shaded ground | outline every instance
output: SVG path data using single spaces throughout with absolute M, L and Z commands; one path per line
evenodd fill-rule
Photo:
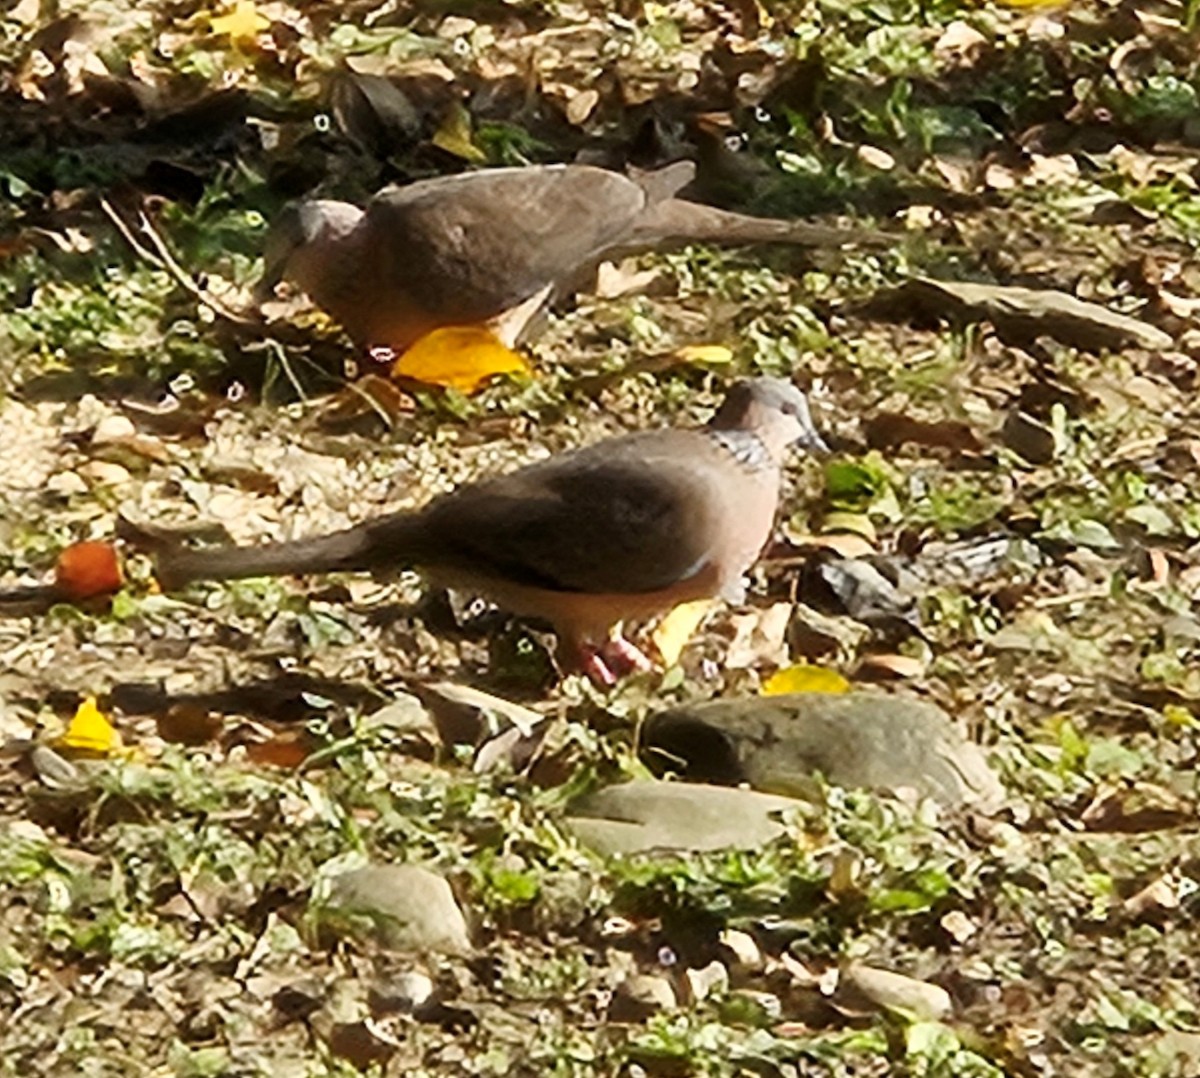
M 146 557 L 128 546 L 128 584 L 109 609 L 0 620 L 0 720 L 5 738 L 55 737 L 85 696 L 96 695 L 133 752 L 55 778 L 15 744 L 0 783 L 0 1043 L 8 1070 L 47 1074 L 344 1074 L 373 1060 L 385 1073 L 1178 1074 L 1198 1073 L 1196 764 L 1200 419 L 1196 413 L 1198 168 L 1194 12 L 1189 5 L 1126 3 L 993 11 L 947 4 L 627 5 L 618 12 L 536 4 L 262 7 L 231 26 L 182 6 L 63 8 L 52 23 L 24 2 L 2 16 L 0 343 L 0 566 L 5 584 L 38 577 L 68 541 L 195 524 L 243 541 L 317 531 L 423 499 L 468 478 L 617 431 L 704 417 L 726 383 L 747 370 L 789 374 L 810 388 L 817 420 L 839 451 L 832 462 L 794 461 L 779 539 L 755 574 L 745 610 L 715 609 L 676 666 L 603 695 L 573 679 L 555 684 L 541 635 L 469 604 L 424 600 L 415 580 L 256 581 L 156 595 Z M 370 410 L 342 386 L 348 347 L 329 330 L 231 328 L 118 234 L 99 197 L 129 223 L 143 207 L 198 287 L 236 307 L 255 274 L 264 216 L 305 190 L 358 198 L 381 183 L 486 163 L 574 158 L 651 165 L 685 152 L 702 165 L 697 197 L 762 212 L 835 214 L 903 235 L 887 252 L 692 252 L 640 262 L 654 281 L 555 313 L 530 349 L 537 376 L 464 399 L 419 389 Z M 779 844 L 752 853 L 606 862 L 578 848 L 559 826 L 570 795 L 639 772 L 631 748 L 637 719 L 677 699 L 753 693 L 779 667 L 803 661 L 938 702 L 991 751 L 1012 798 L 998 817 L 938 815 L 889 799 L 831 789 Z M 476 955 L 423 961 L 331 936 L 320 915 L 323 882 L 366 859 L 427 862 L 446 874 L 472 923 Z M 380 703 L 432 679 L 470 682 L 558 719 L 532 775 L 482 774 L 432 731 L 371 720 Z M 1167 335 L 1083 341 L 1054 321 L 1032 323 L 895 288 L 920 275 L 1072 293 Z M 832 970 L 854 958 L 943 986 L 954 1004 L 944 1021 L 843 1005 L 827 991 Z M 670 983 L 679 1006 L 620 1011 L 618 988 L 640 970 Z M 855 606 L 839 589 L 839 553 L 879 566 L 890 581 Z M 438 1006 L 417 1013 L 394 1000 L 414 968 L 436 983 Z M 693 975 L 718 961 L 731 987 L 698 999 Z M 680 347 L 725 344 L 729 360 L 705 365 Z M 749 934 L 759 957 L 738 963 L 727 931 Z

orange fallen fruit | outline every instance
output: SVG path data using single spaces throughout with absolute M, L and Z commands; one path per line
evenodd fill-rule
M 120 563 L 111 544 L 100 541 L 83 541 L 67 547 L 60 554 L 55 567 L 54 584 L 57 591 L 63 598 L 77 602 L 101 596 L 111 595 L 120 590 L 124 582 Z

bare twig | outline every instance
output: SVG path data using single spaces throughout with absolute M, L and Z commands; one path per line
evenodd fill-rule
M 102 197 L 100 201 L 101 208 L 136 254 L 168 273 L 177 284 L 190 294 L 200 303 L 222 318 L 237 325 L 255 327 L 263 325 L 260 321 L 236 312 L 198 286 L 192 278 L 173 256 L 159 233 L 144 212 L 139 211 L 137 226 L 139 231 L 150 245 L 144 243 L 110 202 Z
M 300 381 L 293 370 L 285 349 L 274 341 L 269 341 L 268 346 L 273 358 L 282 370 L 301 401 L 307 403 L 309 398 Z M 264 384 L 264 396 L 268 391 L 268 386 Z

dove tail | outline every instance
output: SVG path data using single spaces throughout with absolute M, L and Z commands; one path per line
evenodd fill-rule
M 156 576 L 164 590 L 175 590 L 195 580 L 222 580 L 264 576 L 316 574 L 343 571 L 368 571 L 382 567 L 401 569 L 414 564 L 420 532 L 416 516 L 400 514 L 322 536 L 257 546 L 192 549 L 178 548 L 161 551 L 156 558 Z
M 727 245 L 762 243 L 781 243 L 817 247 L 836 247 L 848 245 L 879 245 L 889 242 L 889 238 L 881 233 L 858 229 L 845 229 L 812 224 L 806 221 L 754 217 L 672 197 L 649 207 L 639 219 L 633 239 L 635 245 L 658 249 L 675 244 L 694 242 Z

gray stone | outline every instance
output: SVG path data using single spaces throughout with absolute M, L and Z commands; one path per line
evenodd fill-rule
M 883 693 L 853 692 L 842 694 L 801 693 L 689 704 L 649 717 L 640 733 L 640 753 L 654 771 L 677 770 L 689 779 L 728 785 L 744 783 L 764 792 L 802 797 L 812 792 L 814 775 L 820 773 L 834 785 L 875 789 L 895 793 L 908 788 L 950 807 L 966 804 L 991 812 L 1003 802 L 1004 790 L 979 746 L 963 738 L 947 714 L 931 703 Z
M 952 1009 L 952 1001 L 948 992 L 938 985 L 860 963 L 852 963 L 841 971 L 834 1002 L 852 1013 L 858 1013 L 863 1010 L 880 1009 L 906 1015 L 917 1021 L 934 1021 L 945 1017 Z
M 663 782 L 648 780 L 607 787 L 575 803 L 566 824 L 582 842 L 605 855 L 625 854 L 662 850 L 706 851 L 727 848 L 752 848 L 773 840 L 785 831 L 779 815 L 801 804 L 793 799 L 748 790 L 681 782 Z
M 434 872 L 416 865 L 371 865 L 341 874 L 330 881 L 329 895 L 322 906 L 325 921 L 332 926 L 344 926 L 348 934 L 362 934 L 393 951 L 455 955 L 467 955 L 471 949 L 467 924 L 447 881 Z
M 1150 324 L 1060 291 L 1038 290 L 1015 286 L 1000 286 L 971 282 L 915 278 L 901 287 L 899 295 L 912 307 L 949 319 L 967 321 L 986 319 L 992 322 L 1001 338 L 1011 343 L 1022 344 L 1044 335 L 1069 345 L 1088 350 L 1116 350 L 1129 345 L 1155 350 L 1170 348 L 1174 342 L 1169 334 Z

